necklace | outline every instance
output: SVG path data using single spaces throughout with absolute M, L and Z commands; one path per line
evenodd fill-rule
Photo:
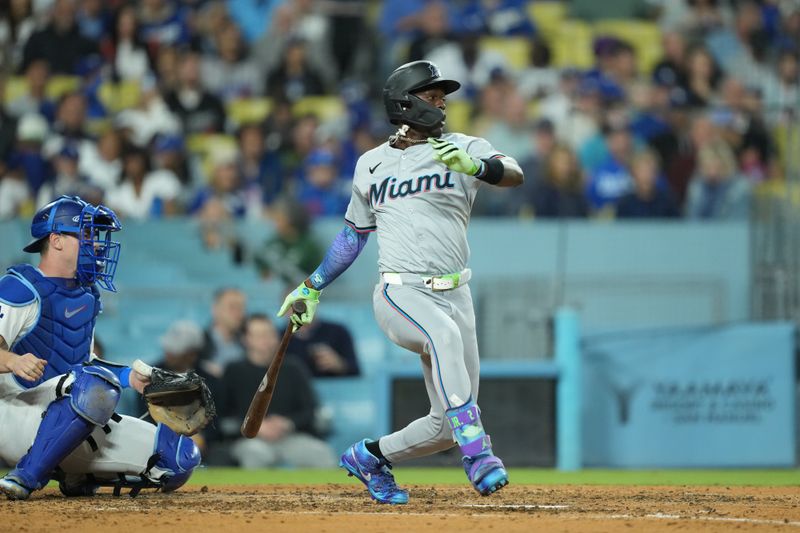
M 389 136 L 389 141 L 390 145 L 395 145 L 399 141 L 406 142 L 413 145 L 418 144 L 426 143 L 428 139 L 412 139 L 406 136 L 407 131 L 408 133 L 409 125 L 403 124 L 397 131 L 395 134 Z

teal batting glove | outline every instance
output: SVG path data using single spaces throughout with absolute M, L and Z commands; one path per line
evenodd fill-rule
M 277 314 L 278 317 L 285 315 L 295 301 L 301 300 L 305 302 L 306 306 L 306 312 L 300 315 L 292 314 L 289 318 L 294 326 L 293 331 L 304 325 L 311 323 L 314 317 L 316 308 L 319 303 L 319 297 L 322 291 L 307 287 L 304 280 L 297 288 L 287 295 L 280 309 Z
M 451 142 L 433 138 L 427 138 L 434 150 L 434 160 L 441 162 L 452 170 L 473 176 L 479 172 L 484 162 L 472 158 L 468 153 Z

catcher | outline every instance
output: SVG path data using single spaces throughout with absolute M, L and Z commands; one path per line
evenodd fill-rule
M 135 362 L 134 369 L 95 358 L 92 352 L 94 323 L 102 308 L 98 287 L 115 292 L 113 281 L 121 246 L 110 237 L 122 228 L 114 212 L 103 206 L 94 206 L 75 196 L 63 196 L 36 212 L 31 227 L 32 241 L 23 250 L 42 254 L 37 268 L 27 264 L 14 265 L 0 281 L 0 459 L 16 467 L 0 480 L 0 492 L 12 499 L 23 500 L 55 478 L 65 496 L 90 496 L 101 486 L 115 486 L 115 495 L 128 486 L 134 496 L 145 486 L 171 492 L 183 485 L 200 462 L 199 450 L 189 436 L 207 424 L 214 415 L 213 404 L 204 384 L 191 376 L 174 376 Z M 122 389 L 130 387 L 145 395 L 157 425 L 115 413 Z

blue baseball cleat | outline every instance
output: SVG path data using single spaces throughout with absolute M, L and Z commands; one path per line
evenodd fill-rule
M 397 504 L 406 504 L 408 500 L 408 492 L 397 487 L 394 477 L 390 470 L 391 466 L 385 460 L 380 460 L 371 454 L 366 448 L 366 439 L 350 446 L 340 458 L 339 466 L 345 468 L 348 472 L 348 476 L 355 476 L 366 486 L 372 498 L 380 503 Z
M 18 482 L 16 479 L 7 475 L 6 477 L 0 478 L 0 493 L 4 494 L 10 500 L 27 500 L 32 491 Z
M 499 490 L 508 484 L 508 475 L 502 462 L 499 458 L 493 455 L 480 455 L 473 458 L 467 457 L 463 457 L 464 468 L 470 481 L 476 490 L 483 496 L 487 496 Z

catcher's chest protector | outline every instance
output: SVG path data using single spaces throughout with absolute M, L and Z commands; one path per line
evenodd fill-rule
M 9 269 L 9 273 L 25 281 L 34 292 L 40 308 L 40 315 L 36 324 L 27 334 L 16 342 L 10 351 L 18 354 L 33 353 L 38 357 L 47 360 L 43 377 L 34 382 L 17 379 L 17 383 L 26 388 L 31 388 L 53 377 L 66 373 L 71 366 L 88 360 L 96 317 L 102 311 L 98 288 L 78 285 L 72 281 L 45 277 L 35 268 L 29 265 L 18 265 Z

